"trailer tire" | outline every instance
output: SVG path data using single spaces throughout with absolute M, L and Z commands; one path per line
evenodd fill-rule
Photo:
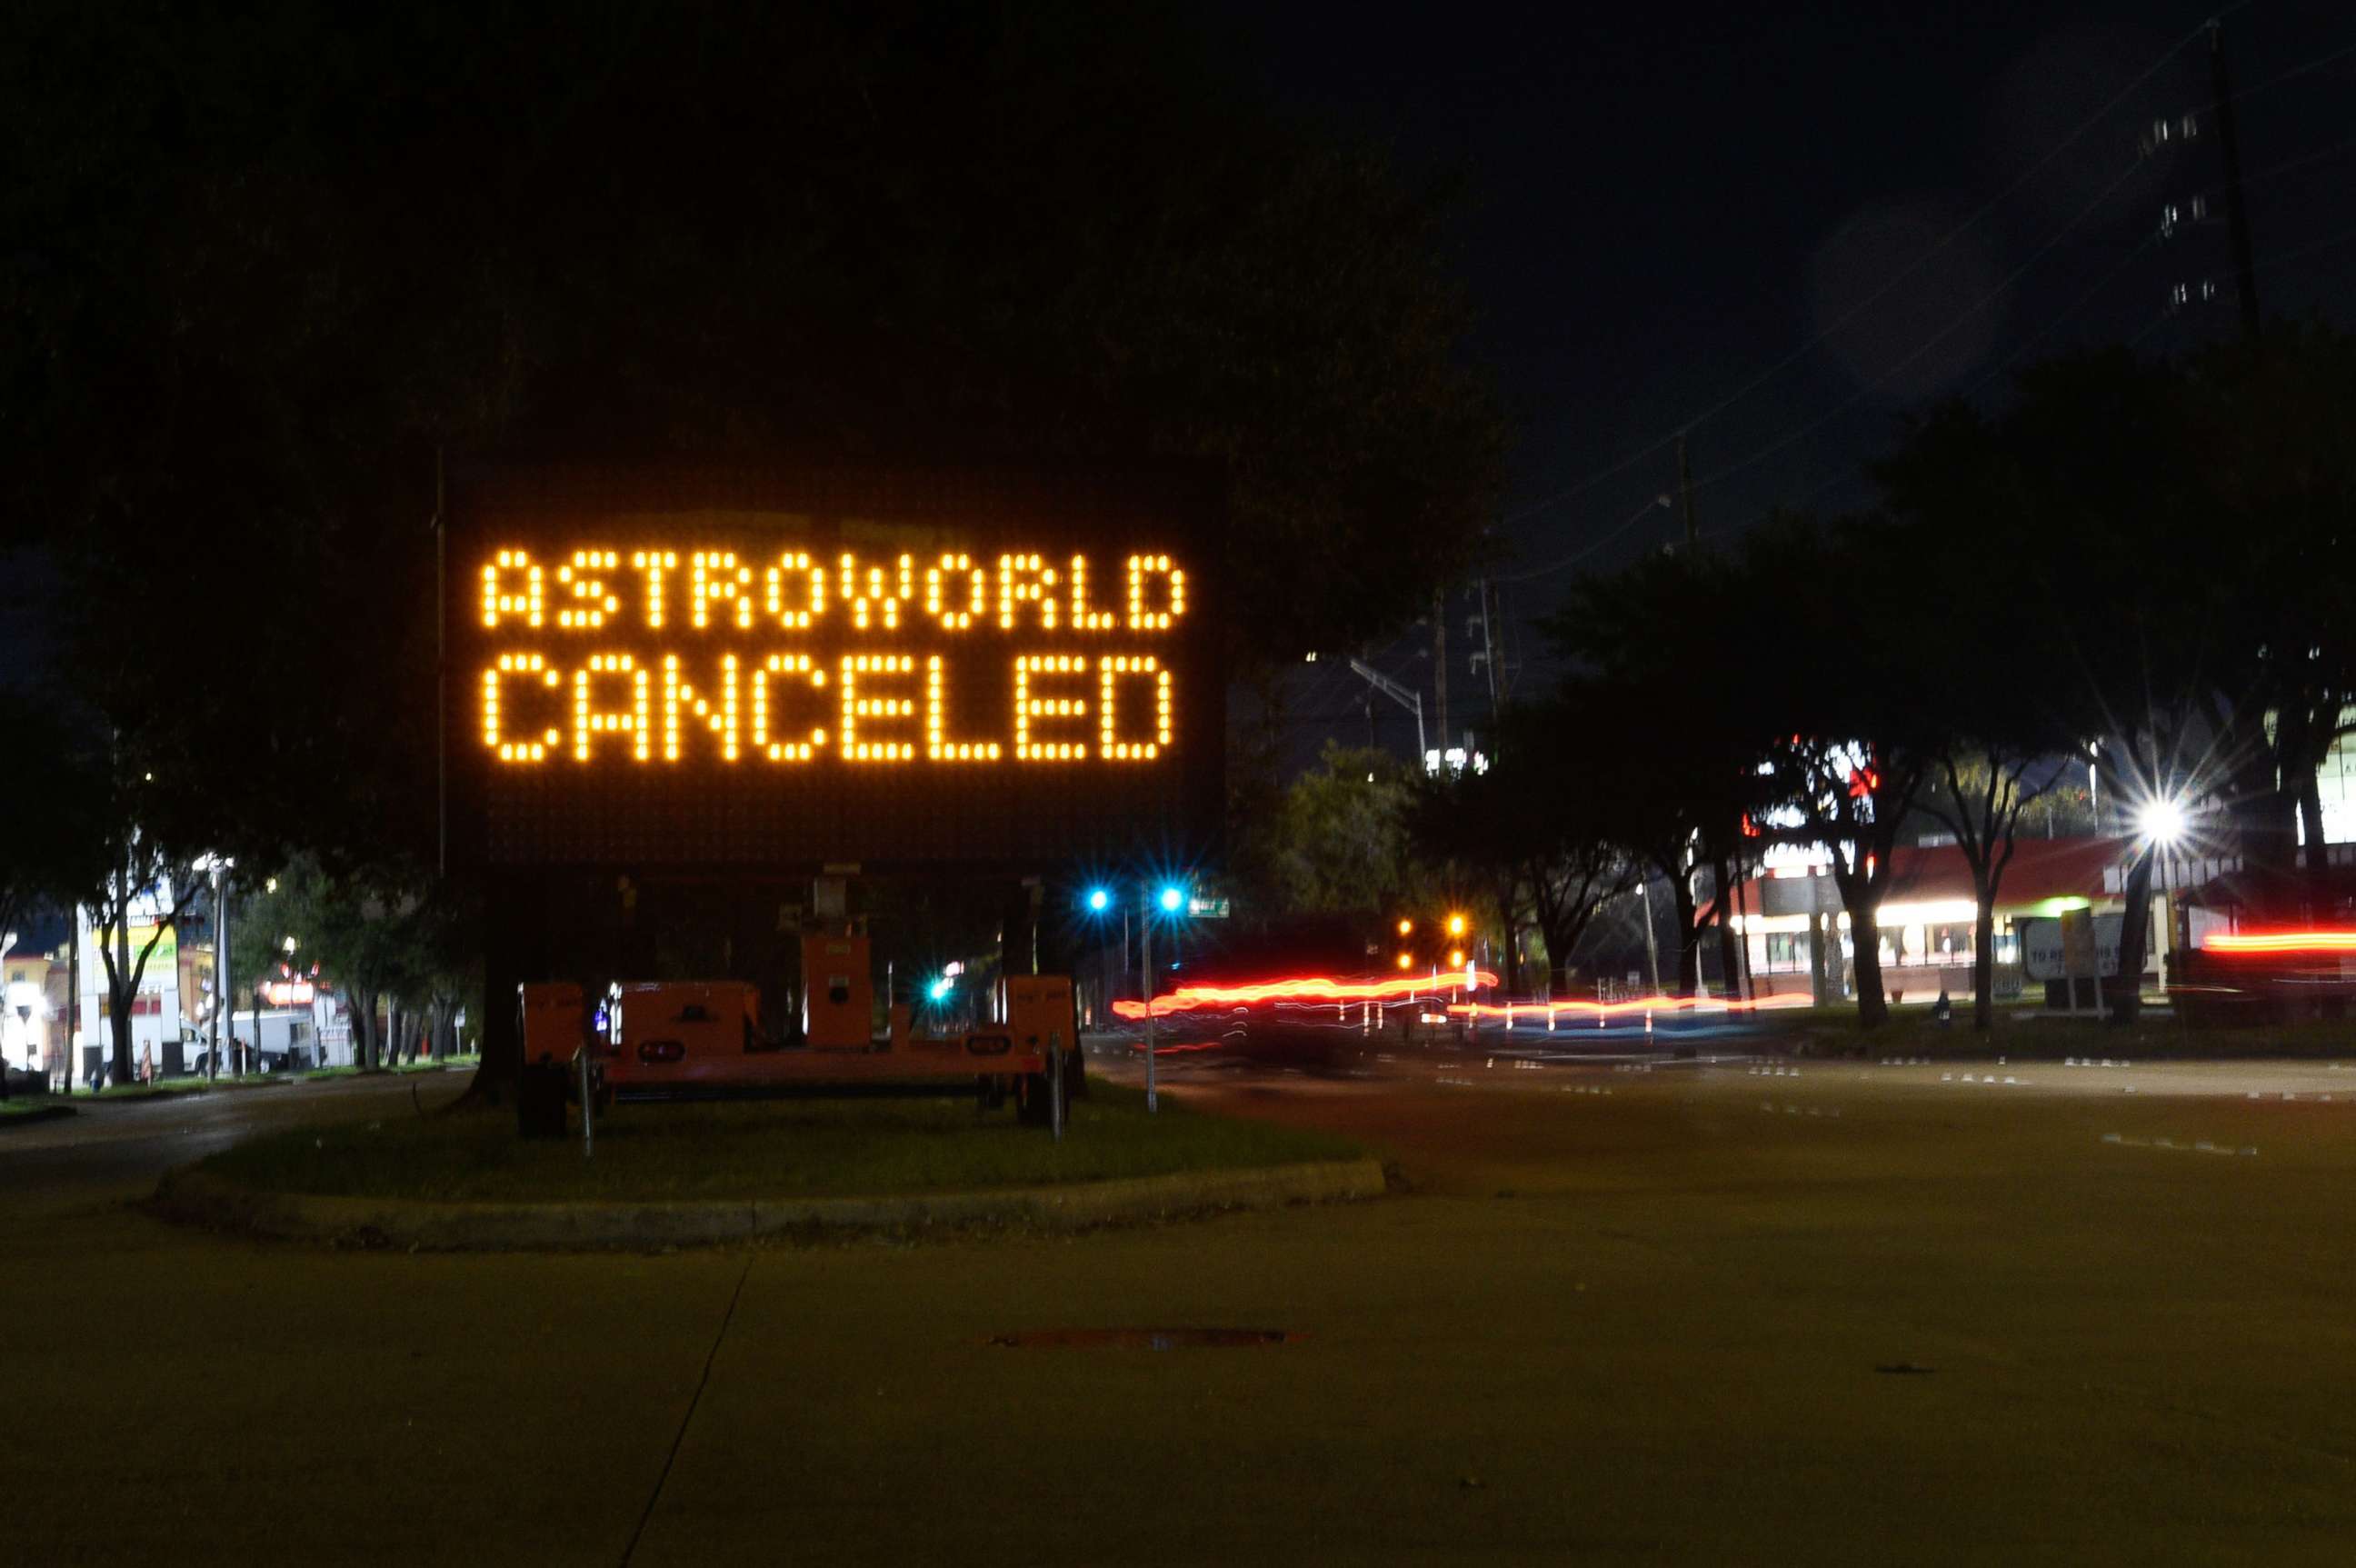
M 1043 1073 L 1022 1075 L 1016 1081 L 1018 1123 L 1025 1125 L 1044 1126 L 1052 1122 L 1049 1075 Z
M 1067 1106 L 1072 1102 L 1087 1097 L 1087 1078 L 1085 1054 L 1076 1047 L 1066 1051 L 1063 1058 L 1064 1092 Z

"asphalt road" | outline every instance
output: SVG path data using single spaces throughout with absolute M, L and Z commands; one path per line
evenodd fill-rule
M 346 1083 L 91 1110 L 70 1122 L 0 1130 L 0 1402 L 11 1435 L 0 1558 L 28 1563 L 1166 1563 L 2349 1561 L 2356 1552 L 2355 1064 L 1984 1069 L 1580 1063 L 1396 1051 L 1310 1069 L 1235 1063 L 1209 1051 L 1166 1058 L 1163 1083 L 1181 1101 L 1348 1131 L 1394 1160 L 1408 1190 L 1384 1201 L 1077 1237 L 625 1256 L 455 1256 L 304 1251 L 171 1228 L 134 1207 L 166 1165 L 290 1117 L 413 1115 L 409 1083 Z M 991 1341 L 1015 1330 L 1145 1326 L 1280 1327 L 1294 1340 L 1246 1349 L 1007 1348 Z

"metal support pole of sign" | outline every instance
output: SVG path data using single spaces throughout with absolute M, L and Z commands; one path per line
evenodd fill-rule
M 1061 1143 L 1066 1117 L 1063 1053 L 1059 1032 L 1050 1035 L 1048 1059 L 1051 1124 L 1054 1142 Z
M 1152 966 L 1151 936 L 1152 928 L 1151 911 L 1149 908 L 1141 913 L 1141 928 L 1145 1017 L 1144 1047 L 1145 1053 L 1147 1109 L 1150 1114 L 1158 1113 L 1158 1102 L 1153 1004 L 1155 984 Z
M 584 1159 L 594 1158 L 594 1101 L 590 1052 L 584 1047 L 576 1052 L 576 1061 L 578 1065 L 579 1094 Z

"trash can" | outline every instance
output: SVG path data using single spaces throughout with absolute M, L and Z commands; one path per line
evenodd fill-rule
M 562 1140 L 566 1136 L 568 1074 L 563 1065 L 549 1062 L 525 1065 L 520 1070 L 516 1097 L 519 1133 L 520 1137 Z

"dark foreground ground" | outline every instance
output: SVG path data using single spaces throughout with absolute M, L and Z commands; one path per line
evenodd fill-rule
M 1305 1073 L 1173 1058 L 1163 1081 L 1187 1102 L 1352 1133 L 1393 1159 L 1411 1191 L 1381 1202 L 1084 1237 L 644 1256 L 499 1257 L 302 1252 L 167 1228 L 129 1207 L 163 1166 L 287 1118 L 412 1115 L 410 1085 L 348 1082 L 195 1101 L 90 1107 L 73 1120 L 0 1132 L 0 1417 L 8 1450 L 0 1558 L 12 1563 L 711 1563 L 2144 1562 L 2349 1563 L 2356 1544 L 2356 1062 L 1996 1069 L 1828 1065 L 1763 1078 L 1744 1062 L 1642 1071 L 1445 1053 Z M 1002 1348 L 1010 1330 L 1141 1326 L 1281 1327 L 1301 1337 L 1254 1349 Z

